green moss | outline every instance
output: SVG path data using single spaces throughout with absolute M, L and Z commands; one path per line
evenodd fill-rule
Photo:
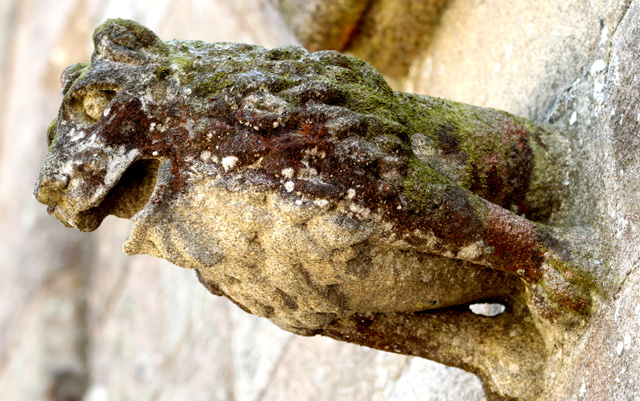
M 85 64 L 84 69 L 75 80 L 74 80 L 72 85 L 71 86 L 80 80 L 81 80 L 90 74 L 91 63 L 82 63 L 80 64 Z
M 413 156 L 408 160 L 408 171 L 404 182 L 405 194 L 413 209 L 420 212 L 427 212 L 438 208 L 441 203 L 440 197 L 444 193 L 447 186 L 454 184 L 430 167 Z
M 234 85 L 234 81 L 229 78 L 229 74 L 224 72 L 217 72 L 217 73 L 198 78 L 194 81 L 192 86 L 194 93 L 198 96 L 204 97 L 218 93 L 224 89 Z
M 469 105 L 447 100 L 403 93 L 395 93 L 402 108 L 405 113 L 406 125 L 410 133 L 420 133 L 428 137 L 435 151 L 437 169 L 464 188 L 498 203 L 506 199 L 512 199 L 514 190 L 528 191 L 526 184 L 535 165 L 531 160 L 532 155 L 538 162 L 538 156 L 546 150 L 536 153 L 536 144 L 530 133 L 540 131 L 539 124 L 496 110 Z
M 169 66 L 158 64 L 154 72 L 155 76 L 160 79 L 164 79 L 170 75 L 172 74 L 172 70 Z
M 107 36 L 114 42 L 120 45 L 133 50 L 139 50 L 143 49 L 152 50 L 159 54 L 167 54 L 167 49 L 165 45 L 157 36 L 154 32 L 132 20 L 120 19 L 108 19 L 101 25 L 96 28 L 93 36 L 94 46 L 98 49 L 101 38 Z
M 78 79 L 84 77 L 88 72 L 90 67 L 90 63 L 77 63 L 66 68 L 64 72 L 65 82 L 65 86 L 61 89 L 64 96 Z
M 275 93 L 278 93 L 289 89 L 299 84 L 299 81 L 285 77 L 278 76 L 273 77 L 273 82 L 271 86 L 271 90 Z
M 50 147 L 54 145 L 57 134 L 58 117 L 56 117 L 50 124 L 47 129 L 47 143 L 48 147 Z
M 383 153 L 387 155 L 404 155 L 408 154 L 409 149 L 406 142 L 404 141 L 396 135 L 390 134 L 382 134 L 384 135 L 379 135 L 374 138 L 375 142 L 380 148 Z
M 277 47 L 269 51 L 268 59 L 272 60 L 297 60 L 307 53 L 302 47 L 286 45 Z
M 569 281 L 584 290 L 593 289 L 591 290 L 596 290 L 595 285 L 596 279 L 582 269 L 570 262 L 555 257 L 551 257 L 546 262 L 555 270 L 563 274 L 563 275 L 571 278 Z
M 195 70 L 194 65 L 194 60 L 188 56 L 175 55 L 172 58 L 172 65 L 176 66 L 181 72 L 186 73 L 190 72 Z
M 550 258 L 547 262 L 553 269 L 557 271 L 562 273 L 567 272 L 571 270 L 567 262 L 561 260 L 556 258 Z

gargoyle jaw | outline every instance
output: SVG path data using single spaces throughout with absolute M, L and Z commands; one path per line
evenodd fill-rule
M 48 211 L 62 222 L 65 226 L 74 227 L 83 232 L 95 231 L 109 214 L 128 219 L 144 208 L 151 196 L 155 186 L 159 164 L 159 160 L 153 159 L 141 159 L 131 164 L 124 172 L 118 181 L 96 205 L 84 210 L 70 215 L 61 205 L 49 206 Z M 39 189 L 36 189 L 37 198 Z
M 126 170 L 118 182 L 108 193 L 98 206 L 91 209 L 97 209 L 106 215 L 114 215 L 118 217 L 129 219 L 138 212 L 143 209 L 148 202 L 153 192 L 155 185 L 160 161 L 155 159 L 143 159 L 135 162 L 130 166 Z

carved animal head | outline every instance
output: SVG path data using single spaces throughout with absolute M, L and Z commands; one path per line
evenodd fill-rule
M 312 194 L 315 199 L 335 200 L 349 196 L 351 190 L 381 199 L 398 185 L 392 171 L 404 165 L 405 146 L 397 137 L 403 130 L 392 107 L 383 110 L 387 115 L 365 113 L 385 103 L 392 105 L 392 92 L 380 75 L 365 62 L 333 52 L 309 53 L 298 47 L 283 47 L 270 50 L 246 44 L 207 44 L 195 41 L 162 42 L 149 30 L 131 21 L 111 20 L 96 30 L 94 37 L 95 50 L 90 64 L 81 63 L 68 67 L 60 77 L 64 98 L 58 117 L 51 125 L 48 134 L 50 148 L 38 181 L 36 195 L 63 224 L 85 231 L 95 230 L 107 214 L 130 218 L 144 207 L 153 190 L 161 161 L 169 160 L 171 167 L 165 190 L 179 192 L 184 189 L 189 167 L 195 164 L 209 164 L 217 173 L 279 189 L 284 194 Z M 316 178 L 307 180 L 298 179 L 301 169 Z

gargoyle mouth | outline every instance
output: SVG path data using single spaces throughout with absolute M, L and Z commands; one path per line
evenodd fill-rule
M 78 213 L 73 219 L 73 224 L 79 231 L 94 231 L 108 215 L 114 215 L 118 217 L 129 219 L 146 206 L 153 192 L 155 187 L 160 161 L 155 159 L 141 159 L 131 164 L 125 171 L 116 184 L 97 205 Z

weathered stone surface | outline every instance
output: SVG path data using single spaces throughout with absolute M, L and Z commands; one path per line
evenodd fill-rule
M 600 313 L 592 320 L 589 332 L 573 356 L 570 367 L 560 375 L 557 400 L 587 399 L 635 400 L 640 398 L 638 379 L 640 375 L 640 262 L 640 166 L 639 148 L 640 111 L 637 100 L 640 95 L 640 46 L 637 39 L 640 32 L 640 2 L 623 2 L 622 12 L 605 26 L 594 57 L 583 75 L 560 98 L 558 113 L 571 121 L 573 113 L 576 134 L 582 137 L 575 139 L 590 144 L 585 151 L 592 152 L 583 165 L 589 177 L 602 177 L 597 183 L 589 182 L 585 183 L 598 198 L 592 211 L 610 260 L 603 270 L 601 281 L 606 284 L 608 297 Z
M 604 288 L 600 312 L 589 322 L 589 329 L 573 350 L 567 350 L 565 368 L 548 379 L 555 382 L 554 391 L 544 395 L 545 400 L 634 400 L 639 398 L 637 357 L 640 344 L 637 340 L 638 260 L 638 181 L 638 160 L 636 107 L 638 51 L 637 43 L 638 3 L 634 1 L 572 2 L 515 2 L 507 9 L 499 2 L 476 2 L 469 8 L 469 2 L 452 2 L 428 51 L 415 64 L 405 88 L 453 98 L 457 100 L 498 107 L 539 119 L 548 120 L 566 128 L 575 150 L 576 173 L 569 177 L 570 201 L 564 204 L 561 220 L 588 223 L 595 228 L 592 240 L 601 242 L 607 250 L 598 270 L 598 280 Z M 497 22 L 488 26 L 487 19 Z
M 620 14 L 623 1 L 605 0 L 596 2 L 543 0 L 534 3 L 524 0 L 510 2 L 508 7 L 499 1 L 457 0 L 449 3 L 427 49 L 415 59 L 402 90 L 428 94 L 473 104 L 505 110 L 543 122 L 548 116 L 558 93 L 573 82 L 586 69 L 590 67 L 590 60 L 599 41 L 609 35 Z
M 88 1 L 73 14 L 76 0 L 63 0 L 53 3 L 29 0 L 1 2 L 3 42 L 10 46 L 3 50 L 1 114 L 0 225 L 9 235 L 0 242 L 0 294 L 0 393 L 13 400 L 43 399 L 53 364 L 40 344 L 49 327 L 41 318 L 53 303 L 68 299 L 39 287 L 64 264 L 64 253 L 82 249 L 92 256 L 83 266 L 93 272 L 85 291 L 92 295 L 87 309 L 89 332 L 87 368 L 92 379 L 86 400 L 130 399 L 197 400 L 228 400 L 251 396 L 243 391 L 249 382 L 255 396 L 267 399 L 321 399 L 366 400 L 411 399 L 438 400 L 483 400 L 477 380 L 470 374 L 420 359 L 400 356 L 315 337 L 292 337 L 290 344 L 276 341 L 247 353 L 235 341 L 252 341 L 257 337 L 271 338 L 277 329 L 266 321 L 253 325 L 231 323 L 261 321 L 208 294 L 193 279 L 192 274 L 144 256 L 126 257 L 114 253 L 131 230 L 126 222 L 108 219 L 95 235 L 75 235 L 42 214 L 42 207 L 31 199 L 32 182 L 45 148 L 42 137 L 59 99 L 57 80 L 62 67 L 88 58 L 90 31 L 75 31 L 80 26 L 94 27 L 108 16 L 132 17 L 154 28 L 164 38 L 180 37 L 260 43 L 270 47 L 277 45 L 277 18 L 259 16 L 268 7 L 250 2 L 232 2 L 237 14 L 224 2 L 136 2 Z M 607 67 L 614 31 L 621 45 L 631 24 L 617 28 L 628 2 L 511 1 L 453 1 L 424 59 L 417 59 L 410 85 L 406 89 L 502 109 L 567 127 L 574 142 L 574 157 L 587 172 L 584 177 L 570 176 L 571 201 L 563 204 L 563 221 L 590 222 L 597 215 L 602 234 L 592 240 L 613 244 L 614 263 L 604 263 L 605 276 L 619 271 L 621 279 L 610 284 L 614 295 L 601 301 L 604 313 L 593 318 L 595 337 L 563 355 L 568 364 L 549 399 L 589 400 L 637 398 L 636 377 L 638 316 L 637 309 L 638 289 L 634 286 L 637 216 L 632 210 L 637 201 L 633 163 L 622 173 L 611 160 L 620 149 L 627 159 L 634 151 L 631 142 L 615 151 L 608 144 L 618 125 L 605 116 L 614 111 L 614 102 L 598 103 L 618 89 L 634 87 L 613 84 L 620 70 Z M 262 358 L 258 382 L 251 379 L 260 350 L 278 350 L 278 358 Z M 297 370 L 299 350 L 307 350 L 311 362 Z M 254 337 L 238 335 L 237 327 L 250 327 Z M 312 362 L 318 354 L 338 355 Z M 67 325 L 70 335 L 77 330 L 76 323 Z M 576 353 L 581 362 L 570 367 Z M 165 286 L 147 285 L 161 279 Z
M 62 73 L 63 106 L 48 132 L 50 147 L 36 187 L 36 196 L 63 224 L 85 231 L 94 231 L 108 214 L 131 219 L 135 225 L 124 247 L 128 254 L 147 253 L 197 271 L 199 280 L 215 295 L 225 295 L 244 310 L 267 318 L 282 328 L 303 335 L 320 334 L 381 349 L 430 358 L 478 373 L 494 397 L 530 398 L 543 390 L 542 367 L 556 364 L 545 355 L 545 347 L 570 347 L 568 333 L 579 327 L 591 309 L 591 293 L 599 291 L 589 279 L 593 249 L 584 241 L 516 215 L 520 213 L 546 221 L 560 205 L 567 168 L 567 141 L 552 129 L 502 112 L 391 90 L 376 70 L 360 60 L 330 51 L 311 53 L 297 47 L 265 48 L 242 44 L 183 41 L 162 42 L 154 33 L 130 20 L 109 20 L 95 30 L 92 62 L 72 65 Z M 501 300 L 509 307 L 502 317 L 489 320 L 471 313 L 467 304 L 481 300 Z M 497 360 L 518 367 L 508 373 L 493 368 Z M 479 341 L 481 332 L 495 337 L 487 348 Z M 451 342 L 452 330 L 460 337 Z

